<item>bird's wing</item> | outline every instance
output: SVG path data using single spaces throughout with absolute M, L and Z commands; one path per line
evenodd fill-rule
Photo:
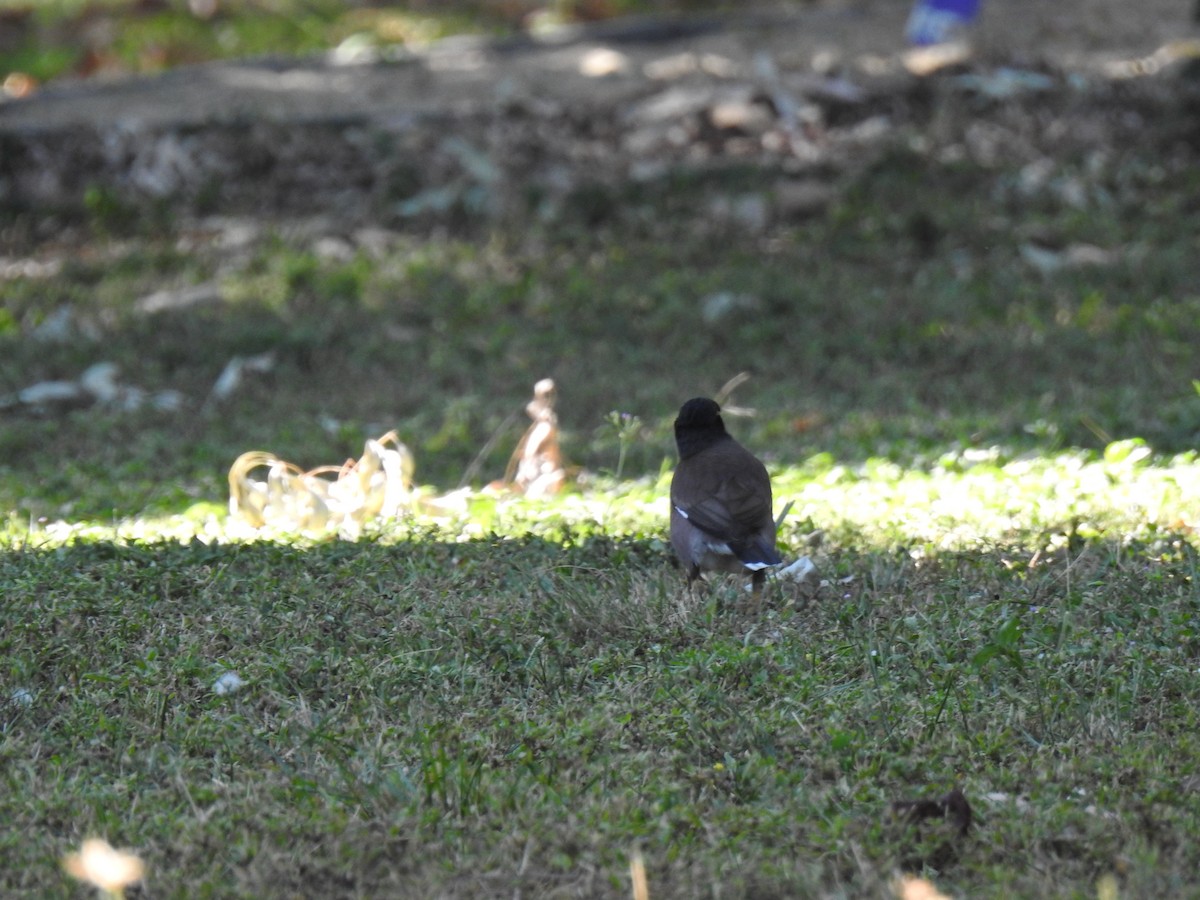
M 756 480 L 735 476 L 720 480 L 704 498 L 688 505 L 675 504 L 680 513 L 697 528 L 714 538 L 732 545 L 743 543 L 761 531 L 764 521 L 771 518 L 769 499 L 765 504 L 761 486 Z

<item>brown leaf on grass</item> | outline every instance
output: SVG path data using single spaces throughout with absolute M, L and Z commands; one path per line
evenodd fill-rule
M 963 792 L 957 787 L 938 798 L 901 801 L 894 801 L 891 808 L 892 820 L 900 829 L 897 837 L 904 848 L 905 855 L 901 862 L 902 869 L 918 869 L 926 865 L 940 870 L 955 859 L 962 841 L 969 832 L 972 822 L 972 809 Z
M 556 387 L 552 379 L 546 378 L 535 383 L 533 398 L 526 407 L 526 412 L 533 421 L 520 440 L 511 458 L 503 481 L 518 492 L 531 497 L 543 497 L 557 493 L 565 482 L 566 476 L 559 444 L 557 418 L 554 408 L 556 397 Z
M 972 811 L 970 805 L 962 791 L 957 787 L 935 800 L 894 801 L 892 805 L 893 813 L 899 818 L 915 823 L 931 819 L 944 819 L 960 836 L 966 834 L 972 822 Z
M 793 418 L 790 423 L 792 432 L 796 434 L 802 434 L 817 428 L 823 426 L 825 422 L 824 417 L 819 413 L 810 413 L 812 414 L 801 415 Z

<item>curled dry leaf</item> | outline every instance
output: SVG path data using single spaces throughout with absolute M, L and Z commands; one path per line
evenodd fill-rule
M 295 465 L 262 451 L 250 451 L 239 456 L 229 470 L 230 515 L 256 528 L 268 525 L 290 530 L 321 531 L 331 528 L 360 528 L 371 520 L 391 518 L 410 508 L 413 496 L 414 461 L 411 453 L 393 431 L 379 438 L 366 440 L 362 457 L 339 466 L 325 466 L 305 472 Z M 252 478 L 252 472 L 267 469 L 266 481 Z

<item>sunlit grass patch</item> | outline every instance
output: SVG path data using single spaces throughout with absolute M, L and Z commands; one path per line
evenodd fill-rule
M 932 549 L 958 549 L 1040 539 L 1137 538 L 1162 530 L 1192 532 L 1200 518 L 1200 466 L 1194 453 L 1181 454 L 1151 465 L 1148 450 L 1140 440 L 1111 444 L 1103 455 L 1080 451 L 1012 456 L 999 447 L 946 453 L 926 468 L 904 467 L 883 459 L 872 459 L 859 466 L 842 466 L 825 456 L 812 459 L 798 472 L 783 470 L 776 475 L 777 494 L 797 501 L 792 514 L 816 527 L 849 533 L 878 544 L 927 545 Z
M 835 536 L 838 543 L 911 548 L 920 553 L 1024 543 L 1035 548 L 1096 539 L 1130 541 L 1164 533 L 1193 534 L 1200 520 L 1200 462 L 1194 452 L 1154 460 L 1144 442 L 1133 440 L 1111 444 L 1103 454 L 1083 451 L 1015 455 L 997 447 L 944 453 L 925 466 L 904 466 L 881 458 L 842 465 L 826 454 L 813 457 L 796 467 L 778 467 L 773 473 L 777 508 L 794 503 L 780 536 L 798 554 L 817 531 Z M 490 537 L 532 535 L 559 543 L 599 536 L 649 539 L 660 547 L 666 523 L 668 474 L 626 481 L 599 478 L 554 498 L 539 500 L 463 490 L 439 498 L 435 489 L 426 487 L 415 511 L 394 521 L 376 523 L 366 531 L 370 539 L 388 542 L 428 539 L 459 541 Z M 33 524 L 10 514 L 4 536 L 11 545 L 54 546 L 77 540 L 240 542 L 260 538 L 311 543 L 337 534 L 336 530 L 296 534 L 281 529 L 253 529 L 227 516 L 223 498 L 212 498 L 176 515 L 121 518 L 110 522 L 60 521 Z

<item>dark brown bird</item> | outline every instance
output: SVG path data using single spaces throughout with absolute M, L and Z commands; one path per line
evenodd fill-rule
M 776 528 L 772 512 L 772 491 L 769 476 L 764 465 L 726 432 L 717 402 L 707 398 L 694 398 L 683 404 L 673 426 L 680 458 L 670 488 L 671 513 L 670 517 L 671 543 L 687 574 L 689 587 L 703 570 L 739 574 L 752 573 L 754 590 L 761 590 L 767 569 L 783 563 L 775 548 Z

